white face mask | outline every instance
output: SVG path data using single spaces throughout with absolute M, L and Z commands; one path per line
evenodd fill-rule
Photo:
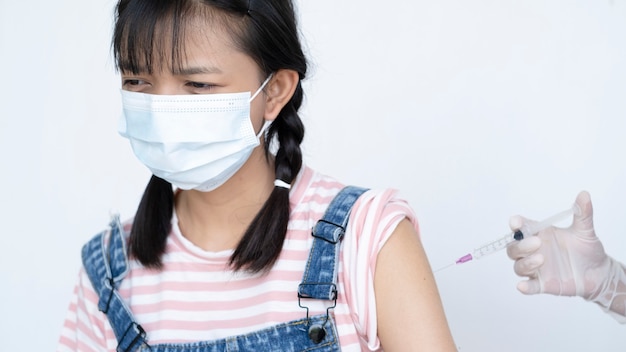
M 269 81 L 271 74 L 250 98 L 250 92 L 238 93 L 196 95 L 155 95 L 122 90 L 122 104 L 124 112 L 119 128 L 119 133 L 130 141 L 133 150 L 138 159 L 148 167 L 154 175 L 167 181 L 181 189 L 194 189 L 202 191 L 211 191 L 222 185 L 239 170 L 248 159 L 254 148 L 259 145 L 259 138 L 269 125 L 269 121 L 265 122 L 259 133 L 255 134 L 250 118 L 250 104 Z

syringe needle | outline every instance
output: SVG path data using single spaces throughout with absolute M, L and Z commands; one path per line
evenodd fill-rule
M 455 265 L 457 263 L 451 263 L 447 265 L 438 269 L 434 270 L 433 273 L 436 273 L 440 271 L 448 268 Z
M 455 262 L 447 265 L 432 272 L 435 273 L 455 265 L 458 264 L 460 264 L 473 260 L 473 256 L 469 253 L 465 255 L 456 260 Z

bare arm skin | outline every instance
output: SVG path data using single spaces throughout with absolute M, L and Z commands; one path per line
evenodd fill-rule
M 447 322 L 431 268 L 420 240 L 411 223 L 405 219 L 400 222 L 391 237 L 381 250 L 378 256 L 374 281 L 376 298 L 378 325 L 378 335 L 385 352 L 404 351 L 457 351 Z

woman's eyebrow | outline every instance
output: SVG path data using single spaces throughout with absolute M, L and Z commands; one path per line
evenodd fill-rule
M 223 73 L 221 72 L 223 71 L 216 67 L 212 66 L 191 66 L 187 67 L 178 67 L 173 74 L 178 75 L 189 75 L 202 74 L 206 74 Z

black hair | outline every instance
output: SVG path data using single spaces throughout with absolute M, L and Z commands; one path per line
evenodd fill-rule
M 302 166 L 302 154 L 300 146 L 304 136 L 304 127 L 298 113 L 303 97 L 301 81 L 306 75 L 307 63 L 300 42 L 294 8 L 291 0 L 120 0 L 116 8 L 116 17 L 112 46 L 117 69 L 134 73 L 164 69 L 163 65 L 170 64 L 169 70 L 176 71 L 184 56 L 183 42 L 188 21 L 195 18 L 224 28 L 237 48 L 254 60 L 266 76 L 281 69 L 292 69 L 300 75 L 295 92 L 268 129 L 265 146 L 265 154 L 269 161 L 271 141 L 276 142 L 275 169 L 276 178 L 290 184 L 294 181 Z M 274 187 L 273 191 L 247 229 L 230 259 L 232 269 L 259 272 L 269 270 L 280 254 L 286 234 L 290 211 L 289 190 L 281 187 Z M 162 268 L 161 258 L 165 250 L 167 237 L 170 231 L 174 202 L 172 184 L 153 175 L 144 192 L 136 213 L 129 240 L 129 253 L 146 267 Z

